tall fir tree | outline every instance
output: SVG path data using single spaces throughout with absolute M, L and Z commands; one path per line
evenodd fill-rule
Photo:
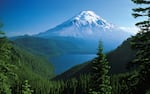
M 8 78 L 6 74 L 9 69 L 7 65 L 6 66 L 6 62 L 8 55 L 9 50 L 6 48 L 5 49 L 5 44 L 4 46 L 6 39 L 4 38 L 4 34 L 0 29 L 0 94 L 11 94 L 11 91 L 9 82 Z M 0 22 L 0 27 L 1 29 L 2 25 Z
M 14 72 L 14 71 L 16 68 L 17 67 L 11 64 L 11 60 L 13 55 L 11 51 L 12 47 L 7 38 L 6 38 L 4 33 L 0 30 L 0 94 L 11 94 L 11 87 L 12 83 L 16 81 L 17 77 L 17 76 Z M 0 24 L 0 29 L 2 26 L 2 24 Z
M 132 0 L 132 2 L 136 3 L 134 4 L 143 5 L 148 5 L 144 7 L 135 8 L 133 9 L 134 13 L 132 14 L 135 18 L 139 17 L 143 17 L 146 19 L 143 21 L 139 22 L 134 25 L 138 26 L 141 30 L 141 32 L 146 32 L 150 30 L 150 5 L 149 7 L 150 3 L 150 0 Z
M 31 90 L 31 86 L 29 85 L 28 80 L 25 80 L 23 85 L 22 86 L 22 94 L 32 94 L 33 92 L 33 90 Z
M 111 94 L 112 90 L 112 88 L 110 84 L 110 79 L 109 72 L 110 68 L 109 63 L 106 59 L 106 57 L 103 53 L 102 43 L 100 42 L 98 50 L 97 56 L 92 62 L 91 77 L 90 83 L 90 87 L 89 94 Z
M 131 0 L 136 4 L 141 5 L 141 7 L 137 8 L 135 8 L 133 9 L 134 13 L 132 15 L 136 18 L 141 17 L 145 19 L 146 20 L 136 23 L 136 27 L 137 25 L 140 29 L 140 32 L 136 34 L 138 35 L 132 37 L 132 41 L 131 42 L 133 49 L 136 49 L 137 51 L 136 58 L 132 63 L 136 65 L 137 67 L 138 65 L 138 70 L 139 74 L 138 77 L 139 80 L 136 86 L 137 89 L 136 90 L 134 93 L 137 94 L 145 94 L 146 91 L 149 87 L 150 89 L 150 5 L 149 7 L 150 3 L 150 0 Z

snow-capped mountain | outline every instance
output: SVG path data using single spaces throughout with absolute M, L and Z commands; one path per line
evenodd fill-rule
M 113 26 L 113 25 L 109 23 L 105 20 L 99 16 L 94 13 L 95 12 L 89 11 L 82 11 L 80 14 L 72 18 L 70 21 L 74 22 L 75 25 L 79 27 L 83 26 L 87 26 L 85 25 L 90 26 L 95 26 L 105 28 L 112 28 Z
M 99 16 L 97 15 L 92 11 L 84 11 L 80 12 L 77 16 L 74 16 L 74 17 L 59 25 L 54 28 L 51 29 L 43 33 L 38 34 L 38 36 L 43 37 L 57 36 L 74 37 L 83 37 L 91 35 L 96 34 L 96 32 L 109 30 L 114 28 L 114 25 L 109 23 L 105 20 Z
M 97 45 L 100 39 L 103 43 L 104 47 L 104 50 L 106 47 L 107 51 L 109 51 L 115 48 L 119 45 L 126 39 L 130 36 L 131 36 L 131 34 L 120 29 L 116 26 L 108 22 L 101 17 L 97 15 L 92 11 L 82 11 L 77 15 L 68 20 L 57 26 L 53 28 L 48 30 L 48 31 L 37 34 L 36 36 L 44 38 L 51 38 L 58 37 L 62 37 L 68 39 L 66 38 L 70 37 L 68 38 L 81 39 L 85 41 L 82 43 L 87 43 L 86 47 L 88 44 L 89 46 L 92 45 L 94 46 L 95 44 Z M 74 39 L 73 41 L 75 41 Z M 96 49 L 95 47 L 94 49 Z

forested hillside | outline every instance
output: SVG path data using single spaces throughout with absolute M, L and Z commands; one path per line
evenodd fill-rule
M 21 48 L 12 42 L 11 42 L 5 37 L 3 33 L 1 33 L 0 38 L 0 72 L 1 70 L 0 75 L 0 94 L 19 94 L 22 92 L 23 88 L 22 86 L 26 80 L 31 85 L 34 92 L 38 92 L 45 91 L 45 88 L 43 87 L 46 87 L 50 85 L 48 79 L 52 78 L 54 75 L 53 71 L 54 69 L 53 67 L 44 57 L 33 54 L 28 51 L 27 51 L 22 48 Z
M 43 57 L 40 52 L 38 54 L 37 52 L 42 50 L 40 48 L 36 47 L 31 44 L 30 45 L 35 51 L 24 47 L 29 45 L 25 44 L 23 47 L 9 40 L 1 30 L 0 33 L 0 94 L 150 94 L 150 6 L 149 8 L 150 0 L 132 0 L 134 4 L 142 5 L 146 5 L 139 8 L 133 8 L 133 15 L 135 18 L 140 17 L 146 18 L 145 20 L 140 22 L 136 23 L 136 26 L 140 28 L 139 34 L 138 33 L 127 40 L 115 50 L 105 55 L 103 52 L 103 47 L 100 41 L 98 49 L 97 56 L 90 61 L 74 67 L 60 75 L 56 76 L 53 72 L 54 68 L 53 67 L 46 57 Z M 36 43 L 34 44 L 40 45 L 36 39 L 30 39 Z M 50 49 L 48 52 L 49 53 L 53 52 Z M 45 50 L 41 52 L 46 52 L 47 49 L 43 49 Z M 39 42 L 45 42 L 44 40 Z M 51 45 L 51 42 L 48 44 Z M 2 26 L 0 23 L 0 27 Z
M 80 93 L 83 94 L 150 94 L 150 79 L 149 75 L 150 71 L 149 72 L 150 60 L 150 47 L 150 27 L 149 29 L 150 23 L 150 15 L 149 17 L 150 12 L 150 8 L 148 7 L 143 7 L 139 8 L 136 8 L 132 10 L 134 11 L 133 15 L 135 18 L 145 16 L 149 19 L 145 20 L 136 24 L 140 29 L 139 33 L 138 33 L 134 36 L 133 36 L 125 42 L 124 42 L 122 46 L 118 47 L 118 48 L 107 55 L 107 59 L 112 61 L 113 62 L 120 63 L 120 67 L 113 67 L 118 69 L 114 70 L 117 72 L 121 69 L 125 70 L 120 73 L 113 74 L 107 74 L 110 67 L 106 65 L 109 64 L 106 62 L 104 58 L 101 58 L 104 56 L 99 57 L 99 51 L 98 53 L 98 57 L 92 60 L 91 62 L 87 63 L 74 67 L 69 71 L 65 72 L 64 74 L 60 75 L 55 78 L 56 80 L 61 79 L 69 79 L 68 75 L 70 75 L 70 77 L 75 77 L 77 80 L 80 76 L 79 75 L 87 74 L 88 73 L 91 75 L 88 82 L 89 90 L 88 88 L 89 91 L 85 93 Z M 150 1 L 146 0 L 132 0 L 135 4 L 144 5 L 150 4 Z M 91 68 L 85 72 L 84 69 L 87 69 L 87 67 Z M 111 82 L 111 86 L 109 83 L 109 80 Z M 101 64 L 97 63 L 101 61 Z M 109 79 L 109 75 L 110 75 L 111 79 Z M 102 84 L 101 81 L 105 81 Z M 111 68 L 113 64 L 114 63 L 111 64 Z M 93 67 L 93 63 L 95 64 Z M 95 70 L 94 72 L 91 70 Z M 92 81 L 92 85 L 91 83 L 90 81 Z M 103 78 L 106 77 L 105 79 Z M 102 91 L 104 90 L 105 92 Z M 77 94 L 79 93 L 74 93 Z
M 111 74 L 115 74 L 129 71 L 129 68 L 128 68 L 130 64 L 128 63 L 130 62 L 134 59 L 136 54 L 136 50 L 132 49 L 131 46 L 131 38 L 128 39 L 121 44 L 118 48 L 106 54 L 106 59 L 107 57 L 108 62 L 110 62 L 111 67 L 110 72 Z M 81 74 L 86 74 L 90 72 L 91 64 L 94 59 L 92 60 L 91 60 L 85 63 L 75 66 L 67 71 L 55 77 L 54 79 L 68 79 L 72 77 L 77 77 Z

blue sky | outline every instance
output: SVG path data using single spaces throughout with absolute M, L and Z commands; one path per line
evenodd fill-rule
M 136 6 L 129 0 L 0 0 L 0 21 L 4 24 L 3 31 L 5 31 L 8 36 L 20 35 L 25 34 L 34 34 L 45 31 L 61 23 L 74 16 L 80 12 L 84 10 L 91 10 L 93 11 L 100 16 L 105 19 L 109 22 L 114 24 L 128 29 L 132 29 L 134 26 L 135 22 L 138 22 L 131 16 L 132 10 L 130 10 Z

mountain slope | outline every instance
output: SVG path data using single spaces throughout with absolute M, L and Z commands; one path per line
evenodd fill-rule
M 48 31 L 40 33 L 34 36 L 43 38 L 47 38 L 49 39 L 55 37 L 59 38 L 62 37 L 67 39 L 65 40 L 69 40 L 70 37 L 81 41 L 87 45 L 88 44 L 93 45 L 92 49 L 95 51 L 96 48 L 98 44 L 98 43 L 100 39 L 103 43 L 104 47 L 104 51 L 106 52 L 110 51 L 114 49 L 118 46 L 126 39 L 131 36 L 131 34 L 122 30 L 118 27 L 112 24 L 111 24 L 105 20 L 101 17 L 97 15 L 92 11 L 82 11 L 77 15 L 59 25 L 53 28 L 48 30 Z M 81 45 L 85 48 L 87 46 Z M 73 40 L 74 42 L 77 40 Z M 77 44 L 78 40 L 76 43 Z
M 45 92 L 49 91 L 50 83 L 49 79 L 53 77 L 54 75 L 54 69 L 50 62 L 45 58 L 43 56 L 31 53 L 31 52 L 17 45 L 13 42 L 9 41 L 6 37 L 0 37 L 0 80 L 1 85 L 0 86 L 1 88 L 0 93 L 3 94 L 22 94 L 22 88 L 24 84 L 24 81 L 28 81 L 31 86 L 30 89 L 34 90 L 33 94 L 38 94 L 41 92 L 45 94 L 50 94 Z M 9 89 L 10 91 L 12 93 L 9 93 Z M 45 88 L 46 87 L 48 88 Z
M 86 44 L 81 41 L 76 39 L 75 39 L 78 44 L 74 43 L 74 38 L 69 38 L 69 40 L 66 40 L 66 38 L 59 38 L 47 39 L 41 38 L 30 36 L 22 36 L 12 39 L 16 44 L 29 51 L 35 54 L 39 54 L 44 56 L 54 65 L 55 69 L 55 73 L 59 74 L 63 72 L 69 68 L 75 65 L 87 61 L 85 60 L 89 60 L 96 51 L 97 50 L 93 51 L 94 50 L 90 47 L 94 45 L 92 45 L 88 46 L 88 44 L 86 45 L 87 47 L 85 48 L 81 46 Z M 82 56 L 82 58 L 79 57 Z M 84 57 L 85 56 L 87 57 Z
M 135 57 L 136 55 L 136 51 L 132 49 L 130 44 L 131 38 L 128 39 L 121 44 L 123 45 L 121 45 L 115 50 L 107 54 L 107 58 L 110 63 L 112 67 L 111 68 L 112 73 L 116 73 L 123 72 L 127 71 L 127 63 L 132 61 Z
M 118 47 L 118 48 L 111 52 L 106 55 L 107 56 L 107 60 L 110 62 L 111 68 L 111 73 L 115 74 L 117 73 L 121 73 L 129 70 L 126 69 L 126 67 L 128 62 L 132 61 L 135 57 L 136 53 L 136 51 L 132 50 L 130 44 L 131 39 L 130 38 L 128 39 L 122 43 L 123 44 Z M 91 63 L 90 63 L 91 61 L 84 63 L 73 67 L 71 68 L 65 72 L 59 75 L 52 79 L 56 80 L 63 79 L 65 80 L 73 77 L 78 77 L 82 74 L 88 74 L 90 70 Z
M 50 61 L 52 61 L 53 65 L 57 65 L 55 67 L 56 71 L 59 71 L 59 73 L 66 71 L 65 68 L 68 68 L 66 64 L 67 59 L 68 61 L 70 62 L 67 62 L 69 66 L 69 68 L 75 65 L 75 64 L 79 64 L 79 60 L 77 61 L 76 58 L 70 56 L 77 55 L 87 55 L 92 54 L 93 56 L 96 54 L 99 41 L 102 41 L 103 43 L 104 52 L 107 53 L 113 50 L 119 46 L 122 42 L 128 38 L 131 34 L 128 33 L 120 29 L 116 26 L 108 22 L 101 17 L 95 14 L 94 12 L 90 11 L 82 11 L 82 12 L 68 20 L 61 24 L 45 32 L 40 33 L 36 35 L 30 36 L 26 36 L 18 37 L 14 38 L 14 41 L 18 44 L 26 49 L 30 50 L 32 52 L 37 54 L 37 53 L 48 57 Z M 53 60 L 62 56 L 65 59 L 61 59 L 61 61 L 55 60 Z M 87 58 L 84 62 L 88 61 L 89 60 L 87 56 Z M 77 62 L 74 62 L 69 61 L 70 60 L 75 61 Z M 63 66 L 60 68 L 61 64 Z M 63 56 L 66 55 L 66 57 Z M 68 60 L 68 56 L 69 58 L 69 60 Z M 62 69 L 62 70 L 59 69 L 63 68 Z
M 17 83 L 16 81 L 13 87 L 12 86 L 13 94 L 20 94 L 22 85 L 25 80 L 28 80 L 30 85 L 31 85 L 32 91 L 33 89 L 35 94 L 39 94 L 39 92 L 41 92 L 45 94 L 49 94 L 46 92 L 49 92 L 49 88 L 51 85 L 50 81 L 48 80 L 53 77 L 54 77 L 54 68 L 50 62 L 45 58 L 43 56 L 31 53 L 29 50 L 24 49 L 21 47 L 13 43 L 13 50 L 15 50 L 11 53 L 19 59 L 17 60 L 18 61 L 14 60 L 13 59 L 13 63 L 17 68 L 18 69 L 14 70 L 18 77 Z M 46 87 L 48 88 L 45 88 Z
M 34 53 L 40 54 L 43 55 L 49 55 L 47 54 L 51 55 L 55 55 L 60 53 L 57 53 L 60 51 L 61 52 L 59 48 L 57 47 L 55 42 L 51 41 L 49 41 L 46 39 L 33 37 L 27 36 L 23 36 L 19 37 L 15 39 L 12 40 L 18 45 L 24 48 L 33 52 Z M 57 52 L 56 50 L 57 48 Z
M 102 30 L 102 29 L 106 30 L 104 31 L 109 30 L 114 28 L 114 25 L 109 23 L 105 20 L 99 16 L 97 15 L 92 11 L 83 11 L 81 12 L 77 15 L 68 20 L 61 24 L 45 32 L 41 33 L 40 33 L 36 36 L 43 37 L 59 36 L 70 37 L 81 38 L 86 37 L 93 34 L 94 34 L 95 36 L 96 32 L 98 32 L 100 31 L 96 29 L 98 29 Z
M 78 47 L 73 43 L 62 38 L 60 39 L 55 38 L 51 39 L 39 38 L 40 37 L 26 36 L 19 36 L 21 37 L 17 37 L 11 40 L 15 41 L 14 42 L 22 47 L 31 51 L 34 53 L 36 53 L 50 57 L 51 56 L 58 56 L 56 55 L 67 53 L 65 52 L 72 53 L 76 51 L 74 50 L 79 50 L 79 47 Z
M 26 69 L 26 71 L 29 71 L 34 74 L 36 74 L 42 77 L 49 78 L 53 77 L 54 75 L 54 71 L 53 71 L 54 69 L 50 62 L 45 58 L 43 56 L 39 55 L 36 54 L 36 55 L 32 53 L 27 50 L 26 50 L 19 46 L 13 43 L 14 53 L 15 51 L 14 55 L 18 55 L 17 56 L 21 63 L 19 64 L 21 65 L 17 64 L 16 64 L 21 70 L 25 72 L 25 70 L 23 70 L 21 69 Z

